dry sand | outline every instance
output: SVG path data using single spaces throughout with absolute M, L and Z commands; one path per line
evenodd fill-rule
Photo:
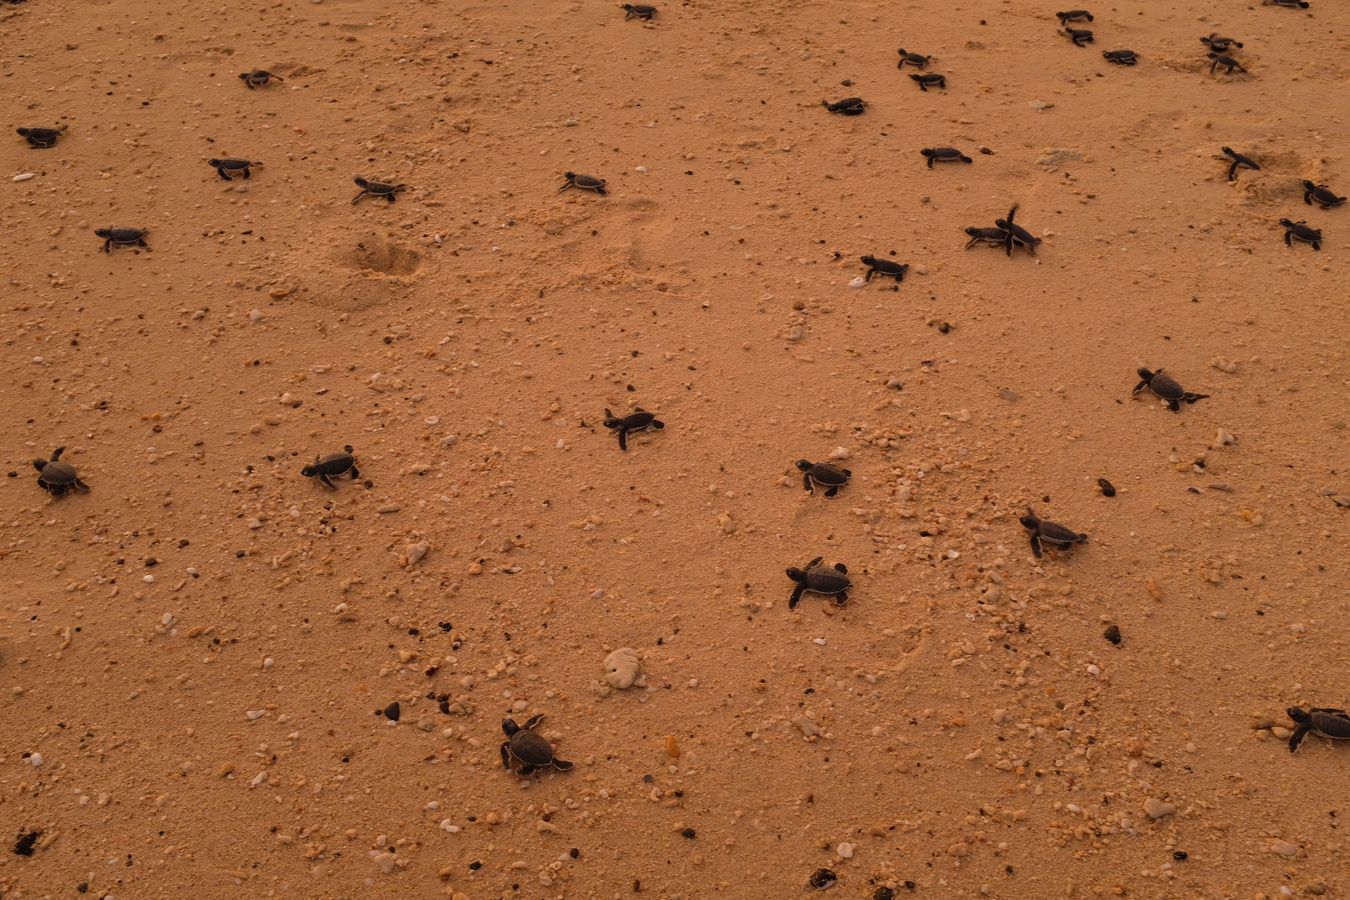
M 1334 0 L 1300 11 L 1229 0 L 1093 4 L 1097 43 L 1081 50 L 1062 37 L 1047 2 L 664 2 L 654 25 L 625 20 L 614 2 L 32 2 L 0 8 L 4 126 L 69 124 L 53 150 L 0 140 L 4 366 L 0 653 L 0 893 L 7 896 L 226 897 L 795 897 L 820 866 L 838 873 L 832 896 L 923 896 L 1346 897 L 1349 748 L 1312 737 L 1291 757 L 1286 706 L 1347 706 L 1347 509 L 1347 378 L 1350 212 L 1304 206 L 1301 178 L 1350 192 L 1346 88 L 1350 9 Z M 500 766 L 501 718 L 536 713 L 574 771 L 520 779 Z M 818 555 L 848 563 L 856 586 L 842 610 L 811 594 L 790 613 L 785 568 Z M 1092 536 L 1070 554 L 1034 560 L 1017 517 L 1026 505 Z M 963 248 L 965 225 L 989 226 L 1015 202 L 1041 253 Z M 841 449 L 854 476 L 836 500 L 805 494 L 792 462 Z M 93 491 L 53 500 L 37 488 L 30 460 L 61 444 Z M 1137 366 L 1163 367 L 1207 399 L 1174 414 L 1152 398 L 1130 400 Z M 331 493 L 298 470 L 350 442 L 363 476 Z M 1211 76 L 1198 37 L 1216 30 L 1239 37 L 1251 75 Z M 638 406 L 667 422 L 621 454 L 600 413 Z M 936 54 L 950 89 L 922 94 L 896 65 L 896 47 Z M 601 691 L 606 654 L 627 646 L 642 658 L 644 685 Z M 911 263 L 907 280 L 850 289 L 862 253 Z M 100 253 L 94 227 L 148 226 L 152 251 Z M 398 201 L 351 204 L 354 174 L 408 183 Z M 263 160 L 250 182 L 225 185 L 204 161 L 223 154 Z M 1283 245 L 1283 215 L 1324 229 L 1323 250 Z M 610 196 L 556 191 L 567 169 L 608 178 Z M 1227 143 L 1264 164 L 1229 184 L 1218 150 Z M 926 170 L 920 148 L 952 144 L 976 162 Z M 870 103 L 863 117 L 830 116 L 819 103 L 857 93 Z M 286 80 L 251 92 L 236 75 L 257 66 Z M 1138 68 L 1108 66 L 1100 51 L 1126 46 L 1142 55 Z M 39 831 L 29 857 L 10 842 Z M 397 725 L 375 712 L 398 700 Z

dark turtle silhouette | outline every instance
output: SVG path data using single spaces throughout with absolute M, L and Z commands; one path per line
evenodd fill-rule
M 604 411 L 604 427 L 617 431 L 620 450 L 627 451 L 627 435 L 631 433 L 664 429 L 664 423 L 656 419 L 654 414 L 638 408 L 631 414 L 621 417 L 615 417 L 607 407 Z
M 959 149 L 948 147 L 939 147 L 935 148 L 925 148 L 920 151 L 923 156 L 927 158 L 927 167 L 931 169 L 936 161 L 941 161 L 973 163 L 973 159 L 964 155 Z
M 911 65 L 917 68 L 924 69 L 933 57 L 915 53 L 911 53 L 901 47 L 898 51 L 900 59 L 896 68 L 902 68 L 907 64 Z
M 148 233 L 148 229 L 118 227 L 95 229 L 96 236 L 104 238 L 103 251 L 111 254 L 113 246 L 136 246 L 149 250 L 148 245 L 144 239 Z
M 851 470 L 843 469 L 827 463 L 813 463 L 805 459 L 796 461 L 797 468 L 803 472 L 803 486 L 805 490 L 813 494 L 816 484 L 826 488 L 824 496 L 831 498 L 837 495 L 839 488 L 847 484 L 851 476 Z
M 260 161 L 235 158 L 213 158 L 208 160 L 209 165 L 213 166 L 223 180 L 233 181 L 233 174 L 238 173 L 245 179 L 251 178 L 251 167 L 263 165 Z
M 1098 478 L 1097 483 L 1103 496 L 1110 498 L 1115 497 L 1117 492 L 1115 487 L 1105 478 Z
M 1214 73 L 1219 66 L 1225 67 L 1227 74 L 1231 74 L 1236 70 L 1245 73 L 1249 72 L 1238 61 L 1230 56 L 1213 51 L 1209 51 L 1206 56 L 1213 60 L 1211 67 L 1211 73 Z
M 16 129 L 17 133 L 26 139 L 31 147 L 43 149 L 53 147 L 67 126 L 63 124 L 55 128 L 43 127 L 21 127 Z
M 897 282 L 902 282 L 909 267 L 909 264 L 902 264 L 868 255 L 864 255 L 859 258 L 868 268 L 865 281 L 870 282 L 875 275 L 894 277 Z
M 1139 57 L 1135 51 L 1127 49 L 1120 49 L 1118 50 L 1104 51 L 1103 56 L 1106 60 L 1114 64 L 1130 66 L 1136 65 Z
M 346 445 L 341 453 L 336 453 L 321 457 L 317 456 L 313 464 L 304 466 L 301 471 L 303 477 L 317 477 L 322 484 L 330 489 L 336 490 L 336 485 L 332 482 L 333 478 L 349 473 L 352 480 L 356 480 L 360 475 L 355 459 L 352 446 Z
M 604 196 L 607 192 L 605 180 L 589 175 L 573 173 L 575 172 L 564 172 L 565 184 L 559 188 L 559 193 L 573 187 L 583 190 L 587 190 Z
M 1080 47 L 1084 46 L 1088 43 L 1094 42 L 1094 36 L 1092 31 L 1087 29 L 1076 29 L 1065 25 L 1061 30 L 1071 41 L 1075 45 Z
M 1222 152 L 1231 162 L 1228 171 L 1227 180 L 1232 181 L 1236 180 L 1238 169 L 1260 170 L 1260 165 L 1250 158 L 1233 150 L 1229 147 L 1225 146 L 1221 148 Z
M 353 180 L 362 189 L 351 201 L 353 206 L 367 196 L 384 198 L 390 203 L 394 203 L 397 194 L 406 191 L 409 187 L 405 184 L 397 184 L 368 180 L 357 175 Z
M 1160 369 L 1155 372 L 1145 368 L 1141 368 L 1136 371 L 1141 380 L 1132 391 L 1132 397 L 1146 389 L 1161 399 L 1165 400 L 1172 411 L 1179 411 L 1181 402 L 1193 404 L 1210 396 L 1186 391 L 1175 380 Z
M 987 244 L 993 246 L 1002 247 L 1007 243 L 1008 233 L 1001 228 L 995 227 L 968 227 L 963 230 L 971 237 L 964 249 L 969 249 L 979 244 Z
M 1339 206 L 1345 202 L 1347 198 L 1342 196 L 1338 196 L 1326 186 L 1317 184 L 1309 180 L 1303 180 L 1304 192 L 1304 203 L 1310 205 L 1317 202 L 1324 210 Z
M 1094 17 L 1089 11 L 1080 9 L 1058 12 L 1056 14 L 1061 26 L 1063 26 L 1070 21 L 1094 21 Z
M 824 100 L 821 101 L 822 105 L 831 112 L 849 116 L 862 114 L 865 110 L 865 101 L 859 97 L 848 97 L 832 103 Z
M 808 591 L 833 596 L 833 601 L 836 606 L 842 606 L 848 601 L 847 591 L 851 586 L 851 582 L 847 575 L 847 568 L 840 562 L 831 567 L 819 565 L 824 557 L 817 557 L 801 568 L 792 567 L 786 570 L 787 576 L 797 584 L 788 602 L 789 609 L 796 609 L 803 593 Z
M 1289 740 L 1289 748 L 1291 753 L 1296 751 L 1304 739 L 1309 733 L 1332 740 L 1350 740 L 1350 715 L 1344 710 L 1332 708 L 1313 708 L 1306 710 L 1299 707 L 1291 707 L 1286 710 L 1287 714 L 1296 726 Z
M 1216 52 L 1224 53 L 1231 47 L 1241 48 L 1244 46 L 1242 42 L 1230 37 L 1221 36 L 1216 32 L 1211 32 L 1208 36 L 1200 38 L 1200 42 Z
M 1036 246 L 1040 244 L 1042 239 L 1033 235 L 1023 227 L 1014 223 L 1014 217 L 1018 209 L 1018 204 L 1014 204 L 1011 208 L 1006 219 L 997 219 L 995 225 L 1005 233 L 1005 244 L 1007 255 L 1011 256 L 1014 246 L 1024 246 L 1034 257 L 1036 254 Z
M 1321 250 L 1322 230 L 1307 226 L 1305 220 L 1293 221 L 1287 218 L 1282 218 L 1278 222 L 1286 229 L 1284 239 L 1286 245 L 1292 247 L 1295 240 L 1310 244 L 1314 250 Z
M 1301 9 L 1306 9 L 1310 7 L 1310 3 L 1305 0 L 1263 0 L 1263 5 L 1273 5 L 1286 8 Z
M 258 69 L 238 74 L 239 78 L 244 81 L 247 87 L 251 89 L 268 85 L 273 80 L 280 82 L 285 80 L 280 76 L 265 70 Z
M 629 4 L 625 3 L 619 7 L 626 11 L 625 20 L 636 18 L 648 21 L 652 20 L 657 11 L 655 6 L 649 5 Z
M 522 726 L 510 718 L 503 719 L 502 728 L 508 739 L 501 744 L 500 750 L 504 768 L 511 770 L 514 764 L 519 764 L 519 775 L 527 776 L 540 769 L 552 768 L 558 771 L 567 771 L 573 768 L 573 763 L 557 757 L 552 744 L 534 730 L 542 721 L 544 716 L 539 714 L 529 718 Z
M 54 496 L 62 496 L 69 490 L 88 492 L 90 487 L 80 479 L 74 465 L 60 460 L 65 447 L 58 447 L 52 453 L 49 460 L 35 459 L 32 463 L 39 473 L 37 481 L 40 486 Z
M 1041 519 L 1036 516 L 1032 508 L 1028 506 L 1027 513 L 1019 518 L 1020 523 L 1027 529 L 1033 554 L 1039 559 L 1042 555 L 1042 546 L 1047 545 L 1055 549 L 1069 549 L 1074 543 L 1085 543 L 1089 535 L 1076 532 L 1060 524 Z
M 946 89 L 946 81 L 945 76 L 935 73 L 927 73 L 925 74 L 910 74 L 909 77 L 915 81 L 921 90 L 926 92 L 931 87 Z

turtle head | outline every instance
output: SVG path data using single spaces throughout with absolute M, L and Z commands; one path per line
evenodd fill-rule
M 1309 180 L 1304 180 L 1303 183 L 1305 190 L 1311 191 L 1316 190 L 1318 186 L 1313 182 Z
M 520 730 L 520 726 L 512 719 L 509 717 L 503 720 L 502 725 L 503 732 L 509 737 L 513 736 L 515 734 Z
M 252 77 L 253 72 L 244 72 L 240 73 L 238 77 L 243 80 L 247 80 Z
M 1137 370 L 1137 374 L 1146 381 L 1151 381 L 1155 373 L 1148 369 L 1143 367 L 1142 367 Z
M 870 266 L 875 264 L 876 258 L 870 255 L 864 255 L 860 257 L 860 261 L 866 265 Z
M 1311 717 L 1308 712 L 1298 707 L 1291 707 L 1286 710 L 1287 714 L 1292 721 L 1301 725 L 1310 723 Z
M 313 465 L 307 465 L 302 468 L 301 473 L 303 477 L 314 477 L 317 473 L 317 468 Z
M 344 445 L 344 452 L 350 455 L 354 452 L 352 445 Z
M 567 181 L 572 182 L 577 178 L 576 173 L 570 171 L 564 172 L 564 177 Z
M 790 567 L 785 571 L 788 577 L 795 582 L 800 583 L 804 582 L 806 579 L 806 574 L 803 570 L 796 567 Z
M 33 459 L 33 465 L 37 471 L 42 472 L 47 464 L 48 461 L 43 459 Z
M 908 55 L 907 50 L 903 48 L 899 48 L 898 50 L 898 54 L 902 56 L 906 56 Z
M 921 150 L 921 155 L 927 157 L 931 157 L 935 155 L 935 150 L 931 148 L 925 148 Z
M 30 129 L 25 127 L 21 127 L 16 129 L 17 133 L 21 136 L 28 136 Z
M 220 166 L 220 159 L 213 158 L 208 160 L 208 164 L 212 166 Z
M 1031 507 L 1028 506 L 1025 515 L 1019 517 L 1019 522 L 1026 528 L 1030 530 L 1037 530 L 1040 525 L 1040 520 L 1034 513 Z
M 804 459 L 796 461 L 796 467 L 803 472 L 809 471 L 813 465 L 810 461 Z
M 604 426 L 608 428 L 617 428 L 621 420 L 614 416 L 609 408 L 604 408 Z
M 971 226 L 964 229 L 965 233 L 973 237 L 979 236 L 981 230 L 979 227 Z
M 921 75 L 911 73 L 909 76 L 912 80 L 919 81 L 923 80 Z
M 111 229 L 107 228 L 101 228 L 95 230 L 96 236 L 104 238 L 108 238 L 111 233 Z
M 354 183 L 363 188 L 367 187 L 368 181 L 362 177 L 358 176 L 354 178 Z
M 1283 218 L 1279 220 L 1279 224 L 1288 228 L 1292 227 L 1296 224 L 1287 218 Z

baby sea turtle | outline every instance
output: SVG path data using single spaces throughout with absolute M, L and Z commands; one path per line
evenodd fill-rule
M 1212 50 L 1222 53 L 1226 52 L 1229 48 L 1234 46 L 1241 49 L 1244 46 L 1242 42 L 1230 37 L 1221 36 L 1216 32 L 1211 32 L 1208 36 L 1200 38 L 1201 43 L 1206 45 Z
M 651 21 L 657 10 L 655 6 L 649 5 L 627 4 L 622 4 L 620 8 L 624 9 L 626 13 L 625 17 L 625 21 L 631 18 L 637 18 L 642 20 Z
M 1346 201 L 1346 197 L 1338 196 L 1325 185 L 1320 185 L 1308 180 L 1303 180 L 1305 203 L 1310 205 L 1315 202 L 1320 205 L 1323 210 L 1328 209 L 1341 205 Z
M 900 59 L 896 68 L 903 68 L 907 63 L 917 68 L 921 69 L 926 67 L 932 57 L 910 52 L 901 47 L 898 51 Z
M 1261 166 L 1250 158 L 1231 149 L 1230 147 L 1225 146 L 1221 148 L 1223 154 L 1232 161 L 1228 171 L 1228 180 L 1232 181 L 1236 180 L 1238 169 L 1260 170 Z
M 1042 544 L 1048 545 L 1055 549 L 1069 549 L 1073 544 L 1087 542 L 1088 535 L 1076 532 L 1060 524 L 1041 519 L 1035 515 L 1031 507 L 1027 507 L 1027 513 L 1019 518 L 1020 523 L 1028 530 L 1031 547 L 1034 555 L 1039 559 L 1042 555 Z
M 925 148 L 920 151 L 923 156 L 927 158 L 927 167 L 931 169 L 936 161 L 941 161 L 973 163 L 973 159 L 964 155 L 959 149 L 948 147 L 940 147 L 936 148 Z
M 1263 5 L 1273 5 L 1286 8 L 1302 9 L 1306 9 L 1310 7 L 1310 3 L 1305 0 L 1264 0 Z
M 114 246 L 137 246 L 149 250 L 148 245 L 144 239 L 149 229 L 118 227 L 95 229 L 95 235 L 104 239 L 103 251 L 110 254 Z
M 870 282 L 875 275 L 894 277 L 897 282 L 902 282 L 909 267 L 909 264 L 901 264 L 890 260 L 877 258 L 870 255 L 865 255 L 859 258 L 868 268 L 865 281 Z
M 61 462 L 60 458 L 65 448 L 59 447 L 53 451 L 49 460 L 35 459 L 32 463 L 39 473 L 37 481 L 40 486 L 54 496 L 61 496 L 71 489 L 83 492 L 89 491 L 89 486 L 78 477 L 76 467 L 68 462 Z
M 1206 55 L 1213 60 L 1211 67 L 1211 73 L 1214 73 L 1219 66 L 1225 66 L 1227 74 L 1232 74 L 1234 70 L 1245 73 L 1249 72 L 1241 64 L 1240 62 L 1230 56 L 1213 51 L 1209 51 Z
M 851 476 L 851 471 L 825 463 L 813 463 L 807 460 L 799 460 L 796 464 L 797 468 L 803 472 L 803 488 L 814 495 L 814 486 L 819 485 L 826 488 L 824 496 L 832 498 L 837 495 L 839 488 L 847 484 Z
M 21 127 L 16 129 L 17 133 L 26 139 L 30 146 L 37 148 L 49 148 L 54 146 L 60 136 L 67 128 L 64 124 L 55 128 L 41 127 Z
M 1181 402 L 1194 403 L 1210 396 L 1186 391 L 1174 379 L 1167 375 L 1160 369 L 1155 372 L 1145 368 L 1136 370 L 1141 380 L 1132 391 L 1132 397 L 1146 389 L 1161 399 L 1166 401 L 1171 411 L 1179 411 Z
M 847 601 L 847 591 L 851 586 L 851 582 L 847 575 L 847 568 L 840 562 L 831 567 L 819 565 L 824 557 L 817 557 L 802 568 L 793 567 L 786 570 L 787 576 L 797 584 L 789 600 L 789 609 L 795 609 L 803 593 L 808 591 L 833 596 L 835 606 L 843 606 Z
M 910 74 L 910 78 L 916 82 L 921 90 L 926 92 L 931 87 L 946 88 L 946 83 L 945 76 L 935 73 L 928 73 L 926 74 Z
M 1296 222 L 1286 218 L 1282 218 L 1278 222 L 1286 229 L 1284 239 L 1286 245 L 1292 247 L 1295 240 L 1311 244 L 1314 250 L 1321 250 L 1322 231 L 1308 226 L 1303 219 Z
M 350 201 L 354 205 L 367 196 L 378 197 L 383 197 L 390 203 L 395 202 L 396 195 L 409 189 L 406 184 L 396 184 L 373 181 L 357 176 L 354 181 L 362 190 Z
M 1350 716 L 1345 710 L 1330 708 L 1312 708 L 1308 710 L 1296 707 L 1286 709 L 1287 714 L 1296 725 L 1289 741 L 1290 753 L 1295 752 L 1307 734 L 1311 733 L 1332 740 L 1350 740 Z
M 1066 26 L 1061 31 L 1077 46 L 1081 47 L 1094 41 L 1094 37 L 1092 31 L 1087 29 L 1077 29 Z
M 1094 21 L 1093 15 L 1087 10 L 1078 9 L 1055 13 L 1062 27 L 1069 21 Z
M 336 490 L 336 486 L 331 479 L 349 472 L 352 480 L 359 478 L 360 474 L 353 453 L 353 447 L 347 444 L 341 453 L 336 453 L 321 457 L 316 456 L 315 463 L 302 467 L 301 474 L 305 477 L 317 477 L 320 482 L 330 489 Z
M 251 167 L 264 165 L 259 161 L 235 158 L 213 158 L 208 160 L 208 164 L 215 168 L 222 179 L 228 181 L 232 181 L 233 174 L 238 173 L 245 179 L 251 178 Z
M 564 172 L 565 184 L 559 189 L 560 193 L 570 188 L 575 187 L 579 189 L 592 191 L 603 196 L 607 193 L 605 180 L 588 175 L 569 172 Z
M 968 227 L 963 230 L 971 237 L 964 249 L 968 249 L 979 244 L 987 244 L 993 246 L 1002 246 L 1006 244 L 1008 235 L 1002 228 L 976 227 Z
M 828 111 L 848 116 L 859 115 L 865 111 L 865 101 L 859 97 L 848 97 L 832 103 L 822 100 L 822 104 Z
M 664 428 L 664 423 L 656 419 L 654 414 L 638 408 L 632 413 L 623 417 L 615 417 L 607 407 L 604 411 L 605 418 L 603 423 L 606 428 L 617 430 L 620 450 L 627 451 L 627 434 L 651 430 L 660 430 Z
M 539 769 L 551 768 L 561 772 L 573 769 L 574 763 L 557 758 L 552 744 L 534 730 L 542 721 L 544 716 L 539 714 L 529 718 L 523 725 L 519 725 L 511 718 L 503 719 L 502 728 L 508 739 L 501 744 L 500 751 L 504 768 L 511 769 L 514 763 L 519 765 L 519 775 L 527 776 Z
M 258 69 L 238 74 L 239 78 L 244 81 L 247 87 L 251 89 L 268 85 L 272 79 L 281 82 L 285 80 L 280 76 L 265 70 Z
M 1114 64 L 1132 66 L 1137 64 L 1138 56 L 1135 51 L 1127 49 L 1104 51 L 1103 55 L 1105 59 Z
M 1036 247 L 1043 240 L 1031 234 L 1024 227 L 1014 224 L 1014 217 L 1019 204 L 1013 204 L 1006 219 L 997 219 L 995 225 L 1005 233 L 1005 244 L 1007 255 L 1011 255 L 1014 246 L 1022 246 L 1028 249 L 1032 256 L 1036 255 Z

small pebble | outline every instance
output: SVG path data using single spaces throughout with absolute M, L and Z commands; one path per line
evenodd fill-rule
M 29 180 L 35 177 L 34 173 L 21 173 L 13 176 L 12 181 L 15 182 L 21 182 Z
M 1153 798 L 1147 798 L 1143 804 L 1143 809 L 1150 818 L 1156 820 L 1173 815 L 1176 811 L 1175 805 Z
M 259 322 L 265 317 L 262 311 L 254 308 L 249 314 L 249 318 L 250 322 L 255 323 Z
M 38 767 L 42 766 L 44 759 L 41 753 L 34 752 L 28 758 L 28 762 L 34 767 Z
M 837 851 L 838 855 L 843 859 L 851 859 L 854 854 L 854 847 L 853 843 L 843 842 L 838 844 Z
M 1117 625 L 1111 624 L 1104 630 L 1103 637 L 1115 646 L 1121 644 L 1121 631 Z
M 809 879 L 809 883 L 811 887 L 822 890 L 827 889 L 835 885 L 838 879 L 834 872 L 826 868 L 821 868 L 813 872 Z
M 396 722 L 400 720 L 401 710 L 400 703 L 397 701 L 391 703 L 382 710 L 382 714 L 388 719 Z
M 1116 490 L 1112 484 L 1105 478 L 1098 478 L 1097 483 L 1103 496 L 1110 498 L 1116 496 Z

